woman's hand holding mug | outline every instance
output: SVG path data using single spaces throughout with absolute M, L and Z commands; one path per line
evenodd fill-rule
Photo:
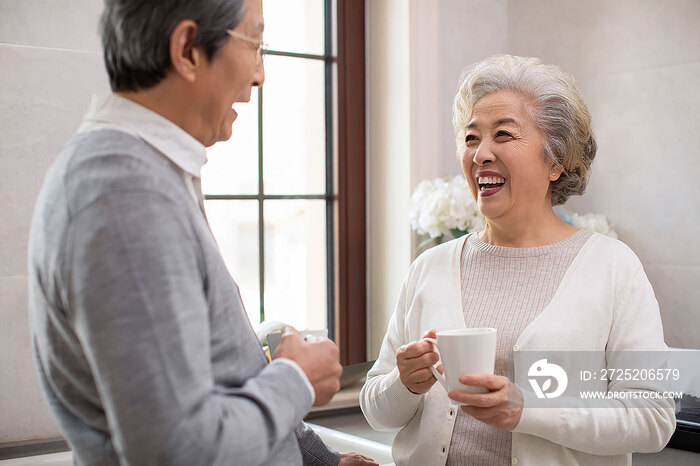
M 465 404 L 461 408 L 465 413 L 484 423 L 505 431 L 510 431 L 516 427 L 521 417 L 523 406 L 523 396 L 519 388 L 506 377 L 489 374 L 464 374 L 459 379 L 461 384 L 486 388 L 488 393 L 476 393 L 459 390 L 453 390 L 448 393 L 449 398 L 459 403 Z
M 522 414 L 523 398 L 520 389 L 503 376 L 492 375 L 494 370 L 497 335 L 496 328 L 468 328 L 441 331 L 437 333 L 433 331 L 427 333 L 419 343 L 428 343 L 438 352 L 437 357 L 427 357 L 429 349 L 414 343 L 406 347 L 407 351 L 411 347 L 425 351 L 419 358 L 425 363 L 429 361 L 436 363 L 439 359 L 444 365 L 444 372 L 434 373 L 428 384 L 418 386 L 424 390 L 418 391 L 411 387 L 409 389 L 417 393 L 425 393 L 438 379 L 444 387 L 450 399 L 464 405 L 462 410 L 476 419 L 499 429 L 509 431 L 516 427 Z M 421 374 L 412 380 L 427 380 L 428 376 L 422 367 L 413 374 Z M 432 367 L 428 366 L 426 370 L 430 371 Z M 408 387 L 402 376 L 402 381 Z
M 415 394 L 422 394 L 427 392 L 437 380 L 429 368 L 439 361 L 438 353 L 434 349 L 433 344 L 428 341 L 421 340 L 400 347 L 397 351 L 396 358 L 401 382 L 406 386 L 408 390 Z M 436 334 L 433 329 L 425 334 L 423 338 L 435 338 Z M 438 371 L 442 372 L 439 366 Z

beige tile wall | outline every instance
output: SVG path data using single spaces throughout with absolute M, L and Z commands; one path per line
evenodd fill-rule
M 644 264 L 660 305 L 667 343 L 673 346 L 700 348 L 700 243 L 697 239 L 700 225 L 700 146 L 696 141 L 700 122 L 700 29 L 696 26 L 700 13 L 700 2 L 690 0 L 608 1 L 564 2 L 553 0 L 509 1 L 509 51 L 516 54 L 537 56 L 575 75 L 592 114 L 599 148 L 586 194 L 568 201 L 574 211 L 604 213 L 615 225 L 621 239 L 635 251 Z
M 1 0 L 0 5 L 0 43 L 80 50 L 85 50 L 99 52 L 100 48 L 98 37 L 98 18 L 102 8 L 102 2 L 91 0 Z
M 581 213 L 594 212 L 605 214 L 615 225 L 621 239 L 633 248 L 645 266 L 659 300 L 668 345 L 700 348 L 700 241 L 696 240 L 700 226 L 700 149 L 696 135 L 700 126 L 700 29 L 696 26 L 700 13 L 700 2 L 693 0 L 622 0 L 614 1 L 508 0 L 489 2 L 482 0 L 442 0 L 436 8 L 440 9 L 439 39 L 435 40 L 435 49 L 440 51 L 439 69 L 441 89 L 437 147 L 441 147 L 441 160 L 415 177 L 419 180 L 432 177 L 436 169 L 444 173 L 460 173 L 454 159 L 451 106 L 461 68 L 497 52 L 540 57 L 544 62 L 558 65 L 575 76 L 592 113 L 599 148 L 587 194 L 569 201 L 568 207 Z M 411 132 L 419 131 L 420 127 L 413 124 Z
M 31 348 L 27 316 L 26 253 L 29 225 L 35 201 L 46 171 L 69 136 L 76 130 L 93 92 L 108 92 L 108 84 L 102 64 L 97 33 L 97 24 L 101 3 L 88 0 L 3 0 L 0 4 L 0 133 L 0 171 L 3 181 L 0 188 L 0 320 L 0 442 L 14 441 L 58 435 L 59 430 L 49 412 L 38 385 Z
M 507 52 L 509 35 L 508 10 L 509 0 L 440 0 L 442 7 L 440 14 L 440 42 L 439 51 L 441 68 L 440 85 L 440 102 L 441 110 L 440 117 L 444 124 L 438 134 L 442 142 L 442 162 L 440 166 L 442 173 L 461 173 L 461 167 L 456 155 L 455 138 L 452 123 L 452 107 L 460 76 L 465 67 L 494 54 Z

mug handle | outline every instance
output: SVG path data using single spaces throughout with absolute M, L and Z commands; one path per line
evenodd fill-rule
M 437 371 L 437 367 L 441 362 L 441 356 L 440 359 L 433 365 L 429 367 L 430 370 L 446 391 L 450 392 L 449 391 L 445 377 Z M 435 350 L 438 354 L 440 356 L 438 348 L 437 339 L 426 337 L 422 340 L 432 343 Z

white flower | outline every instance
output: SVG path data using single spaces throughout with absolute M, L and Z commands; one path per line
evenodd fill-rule
M 563 207 L 558 207 L 556 211 L 557 214 L 561 219 L 575 227 L 585 230 L 599 233 L 616 239 L 618 236 L 612 226 L 604 215 L 591 213 L 583 214 L 574 213 Z
M 483 228 L 484 221 L 476 206 L 467 186 L 465 178 L 461 176 L 422 181 L 417 187 L 412 196 L 409 214 L 412 228 L 420 235 L 426 234 L 433 238 L 437 238 L 450 233 L 454 229 L 465 231 L 472 231 Z
M 465 178 L 461 176 L 455 176 L 422 181 L 417 187 L 412 196 L 409 214 L 412 229 L 421 235 L 426 235 L 441 242 L 443 235 L 451 235 L 455 229 L 465 232 L 482 231 L 485 226 L 485 219 L 480 213 L 469 191 Z M 584 214 L 579 214 L 572 212 L 561 206 L 555 206 L 554 211 L 564 221 L 578 228 L 617 238 L 617 234 L 608 220 L 604 215 L 590 213 Z

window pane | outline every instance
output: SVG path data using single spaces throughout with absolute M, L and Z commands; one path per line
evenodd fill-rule
M 208 220 L 228 270 L 238 285 L 249 318 L 254 326 L 260 322 L 259 283 L 258 211 L 258 201 L 218 200 L 206 200 L 205 205 Z
M 323 55 L 324 51 L 324 0 L 263 0 L 263 14 L 265 22 L 264 40 L 268 43 L 271 50 Z
M 232 136 L 228 141 L 220 142 L 207 149 L 207 155 L 208 161 L 202 169 L 202 189 L 205 194 L 258 194 L 258 93 L 255 88 L 251 94 L 251 101 L 247 103 L 237 103 L 234 107 L 238 115 L 233 125 Z
M 325 200 L 271 200 L 264 203 L 265 227 L 265 316 L 267 320 L 278 320 L 292 325 L 299 329 L 327 329 L 327 295 L 325 209 Z
M 267 194 L 323 194 L 325 190 L 325 116 L 324 65 L 322 61 L 285 57 L 269 56 L 265 58 L 266 78 L 263 90 L 263 139 L 264 189 Z

